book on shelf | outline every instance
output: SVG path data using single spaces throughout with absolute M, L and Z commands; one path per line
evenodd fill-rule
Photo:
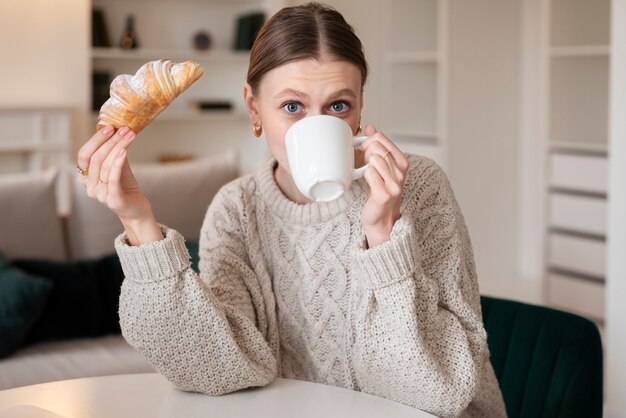
M 234 49 L 237 50 L 250 50 L 254 42 L 257 33 L 265 22 L 265 14 L 261 12 L 255 12 L 240 16 L 237 20 Z

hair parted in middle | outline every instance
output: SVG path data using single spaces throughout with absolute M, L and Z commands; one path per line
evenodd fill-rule
M 328 58 L 353 63 L 361 73 L 361 89 L 365 85 L 368 73 L 368 67 L 364 54 L 362 44 L 352 28 L 338 11 L 331 7 L 316 2 L 312 2 L 300 6 L 288 7 L 282 9 L 275 14 L 262 26 L 257 35 L 250 53 L 250 61 L 247 76 L 247 80 L 255 94 L 259 84 L 266 73 L 288 62 L 305 59 L 315 59 Z

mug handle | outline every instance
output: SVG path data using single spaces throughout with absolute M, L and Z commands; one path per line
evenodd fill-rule
M 369 164 L 365 164 L 365 165 L 359 168 L 354 169 L 352 173 L 352 180 L 355 180 L 360 178 L 364 176 L 365 172 L 369 166 Z M 353 147 L 359 147 L 367 138 L 367 136 L 355 136 L 357 137 L 353 137 L 353 141 L 352 143 Z

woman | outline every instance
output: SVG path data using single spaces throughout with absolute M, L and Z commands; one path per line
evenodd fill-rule
M 329 114 L 343 119 L 358 133 L 367 69 L 360 41 L 338 11 L 314 3 L 281 10 L 263 26 L 252 49 L 244 98 L 256 137 L 263 131 L 273 157 L 254 175 L 245 176 L 223 187 L 208 209 L 200 237 L 200 276 L 193 273 L 182 235 L 156 222 L 147 199 L 139 190 L 126 159 L 126 150 L 136 137 L 129 129 L 108 127 L 95 134 L 79 151 L 78 164 L 90 173 L 82 179 L 88 194 L 115 211 L 126 231 L 114 241 L 126 276 L 120 299 L 120 321 L 124 337 L 179 389 L 217 395 L 249 387 L 266 385 L 278 376 L 308 380 L 354 389 L 386 397 L 441 416 L 505 416 L 503 402 L 489 358 L 471 246 L 464 221 L 445 174 L 431 159 L 405 155 L 383 134 L 370 125 L 363 131 L 368 138 L 357 155 L 357 166 L 367 161 L 371 168 L 339 200 L 327 203 L 312 203 L 297 190 L 289 172 L 284 143 L 285 132 L 297 119 L 318 114 Z

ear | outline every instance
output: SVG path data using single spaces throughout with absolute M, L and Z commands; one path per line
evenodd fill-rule
M 254 125 L 260 123 L 260 113 L 258 109 L 258 104 L 252 92 L 252 88 L 250 84 L 246 82 L 243 89 L 243 97 L 247 112 L 248 112 L 249 118 L 253 126 Z

